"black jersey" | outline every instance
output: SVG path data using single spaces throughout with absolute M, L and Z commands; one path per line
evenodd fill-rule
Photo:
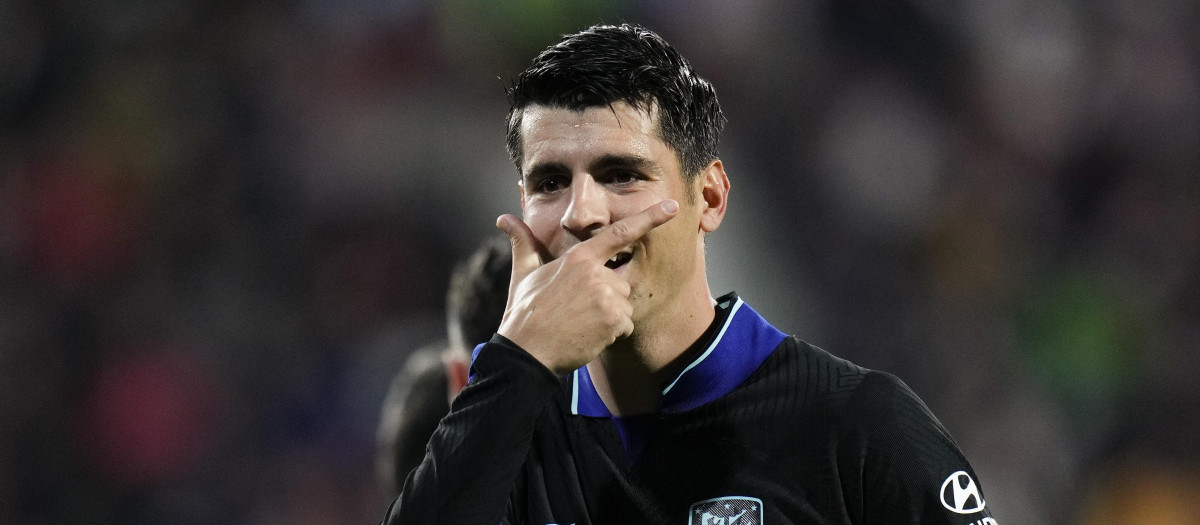
M 814 524 L 916 524 L 994 525 L 977 477 L 950 435 L 908 387 L 892 375 L 860 367 L 776 330 L 732 293 L 720 299 L 714 324 L 688 351 L 692 360 L 664 389 L 657 414 L 614 418 L 597 395 L 585 368 L 559 378 L 501 335 L 476 349 L 472 377 L 431 439 L 424 462 L 412 474 L 388 514 L 389 524 L 644 524 L 705 525 Z

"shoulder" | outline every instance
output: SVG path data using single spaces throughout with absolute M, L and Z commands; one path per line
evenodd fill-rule
M 376 436 L 378 456 L 377 463 L 381 484 L 391 493 L 398 493 L 408 472 L 419 464 L 424 454 L 425 445 L 441 418 L 450 410 L 447 395 L 448 381 L 441 358 L 441 346 L 436 345 L 415 350 L 407 359 L 404 367 L 394 378 L 384 403 Z
M 798 416 L 825 422 L 816 426 L 826 443 L 834 444 L 836 463 L 853 488 L 848 504 L 856 502 L 860 512 L 879 517 L 905 515 L 912 511 L 930 523 L 951 523 L 945 518 L 966 514 L 986 515 L 981 489 L 974 471 L 951 434 L 913 390 L 894 374 L 862 367 L 795 338 L 790 338 L 777 349 L 774 368 L 797 378 L 795 387 L 807 393 L 809 409 Z M 803 442 L 810 437 L 802 435 L 813 428 L 801 429 L 797 442 Z M 955 489 L 963 496 L 957 499 L 942 494 Z
M 441 404 L 436 408 L 444 413 L 448 408 L 445 394 L 446 386 L 446 375 L 441 357 L 441 346 L 434 345 L 416 350 L 406 359 L 404 367 L 396 374 L 390 386 L 385 403 L 385 412 L 394 414 L 403 413 L 430 404 L 432 400 L 441 400 Z
M 954 523 L 954 516 L 975 514 L 984 517 L 982 489 L 974 472 L 955 440 L 916 393 L 896 375 L 867 368 L 790 335 L 784 339 L 740 389 L 730 396 L 731 412 L 750 414 L 748 423 L 764 430 L 754 443 L 793 469 L 802 484 L 813 478 L 828 479 L 815 473 L 814 464 L 837 469 L 836 478 L 843 480 L 839 497 L 851 514 L 868 521 L 895 521 L 896 516 L 926 523 Z M 809 487 L 817 494 L 824 486 L 822 481 Z M 946 492 L 963 496 L 958 499 L 942 494 Z
M 870 453 L 874 458 L 905 457 L 921 465 L 959 464 L 964 460 L 952 436 L 911 388 L 895 375 L 863 367 L 795 337 L 787 337 L 749 380 L 738 396 L 738 402 L 773 407 L 763 416 L 778 421 L 805 421 L 804 425 L 782 425 L 791 430 L 785 433 L 799 439 L 810 439 L 813 432 L 819 433 L 836 442 L 846 450 L 856 449 L 861 454 Z
M 844 426 L 866 435 L 882 439 L 892 439 L 905 436 L 895 433 L 898 426 L 912 432 L 936 434 L 941 439 L 951 440 L 949 434 L 916 393 L 898 377 L 888 372 L 866 368 L 792 336 L 782 342 L 770 360 L 763 365 L 763 374 L 770 376 L 785 376 L 788 380 L 780 382 L 803 392 L 808 405 L 827 411 Z
M 769 357 L 748 380 L 747 384 L 750 389 L 761 391 L 764 395 L 783 396 L 796 400 L 788 405 L 796 409 L 844 410 L 864 386 L 864 381 L 869 377 L 880 373 L 860 366 L 848 360 L 838 357 L 823 349 L 793 336 L 788 336 L 782 340 Z
M 955 516 L 970 514 L 986 516 L 983 495 L 974 470 L 952 435 L 914 391 L 901 379 L 890 373 L 861 367 L 810 346 L 809 359 L 826 363 L 833 369 L 844 370 L 854 378 L 837 407 L 830 409 L 836 421 L 839 462 L 843 469 L 862 476 L 860 488 L 865 512 L 879 516 L 920 515 L 924 523 L 952 523 Z

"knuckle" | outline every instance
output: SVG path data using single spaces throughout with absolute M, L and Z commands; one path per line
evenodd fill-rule
M 610 231 L 613 236 L 620 240 L 628 240 L 634 235 L 634 230 L 631 224 L 627 221 L 620 221 L 611 225 Z
M 618 326 L 622 325 L 625 318 L 624 313 L 618 308 L 612 308 L 606 311 L 606 317 L 608 321 L 611 326 Z

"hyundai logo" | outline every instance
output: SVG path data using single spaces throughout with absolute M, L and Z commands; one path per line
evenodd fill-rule
M 968 514 L 978 512 L 984 509 L 985 503 L 975 482 L 969 474 L 964 471 L 957 471 L 950 475 L 943 483 L 941 489 L 941 502 L 945 508 L 959 514 Z

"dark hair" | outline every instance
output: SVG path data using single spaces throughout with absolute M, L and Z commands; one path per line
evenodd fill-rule
M 514 162 L 521 170 L 522 140 L 520 133 L 523 110 L 532 104 L 579 111 L 623 102 L 647 112 L 656 111 L 660 138 L 676 152 L 685 180 L 691 180 L 711 161 L 717 157 L 717 146 L 725 121 L 712 84 L 695 74 L 690 64 L 668 43 L 655 33 L 637 25 L 623 24 L 618 26 L 597 25 L 564 38 L 538 55 L 527 69 L 518 75 L 507 92 L 510 104 L 507 122 L 507 148 Z
M 447 295 L 447 314 L 448 328 L 453 342 L 467 345 L 468 350 L 477 344 L 487 342 L 498 329 L 506 307 L 512 263 L 511 246 L 506 235 L 495 235 L 490 238 L 466 260 L 458 264 L 452 274 Z M 453 337 L 459 337 L 462 341 L 453 341 Z

